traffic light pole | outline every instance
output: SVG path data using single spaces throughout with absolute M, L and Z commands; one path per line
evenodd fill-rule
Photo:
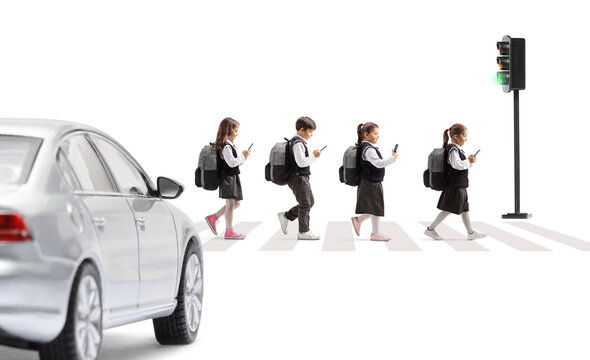
M 526 219 L 530 218 L 533 214 L 523 213 L 520 212 L 520 149 L 519 136 L 520 138 L 519 129 L 519 90 L 513 90 L 514 96 L 514 164 L 515 186 L 515 213 L 502 214 L 502 218 L 507 219 Z

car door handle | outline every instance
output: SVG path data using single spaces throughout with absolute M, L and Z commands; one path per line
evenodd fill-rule
M 140 228 L 141 230 L 145 230 L 145 227 L 148 221 L 143 217 L 136 219 L 136 223 Z
M 100 230 L 104 230 L 104 228 L 106 224 L 106 219 L 103 217 L 93 217 L 93 221 L 96 227 Z

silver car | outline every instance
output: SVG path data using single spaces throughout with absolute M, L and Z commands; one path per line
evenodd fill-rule
M 177 198 L 184 190 L 181 184 L 160 176 L 155 186 L 142 168 L 126 150 L 108 135 L 89 126 L 60 121 L 19 119 L 0 119 L 0 344 L 38 350 L 41 359 L 96 359 L 100 348 L 103 329 L 152 318 L 157 341 L 161 344 L 187 344 L 194 341 L 200 324 L 203 287 L 202 249 L 199 237 L 190 218 L 165 200 Z

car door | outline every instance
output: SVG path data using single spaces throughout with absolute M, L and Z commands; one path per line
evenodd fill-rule
M 63 140 L 58 151 L 57 164 L 61 171 L 65 181 L 72 189 L 75 195 L 86 208 L 90 216 L 102 249 L 103 268 L 106 278 L 104 282 L 106 299 L 105 305 L 114 317 L 118 313 L 137 312 L 137 299 L 139 291 L 139 282 L 138 237 L 133 214 L 125 198 L 119 195 L 113 182 L 84 133 L 77 133 Z
M 155 191 L 151 187 L 147 176 L 129 155 L 117 145 L 102 136 L 91 135 L 91 139 L 106 163 L 116 182 L 121 193 L 125 197 L 134 213 L 139 242 L 139 264 L 140 274 L 139 303 L 140 307 L 156 307 L 175 298 L 176 281 L 178 274 L 178 254 L 175 224 L 171 213 L 162 199 L 155 195 Z

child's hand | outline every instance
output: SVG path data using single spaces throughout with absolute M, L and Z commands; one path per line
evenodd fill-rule
M 472 163 L 472 164 L 476 162 L 477 158 L 476 156 L 472 155 L 470 155 L 468 159 L 469 159 L 470 163 Z
M 317 150 L 314 150 L 313 154 L 315 158 L 319 158 L 321 154 L 321 151 L 316 149 Z
M 244 157 L 247 158 L 248 158 L 251 152 L 251 150 L 244 150 L 243 153 Z
M 398 155 L 398 153 L 393 150 L 392 151 L 392 155 L 397 161 Z

